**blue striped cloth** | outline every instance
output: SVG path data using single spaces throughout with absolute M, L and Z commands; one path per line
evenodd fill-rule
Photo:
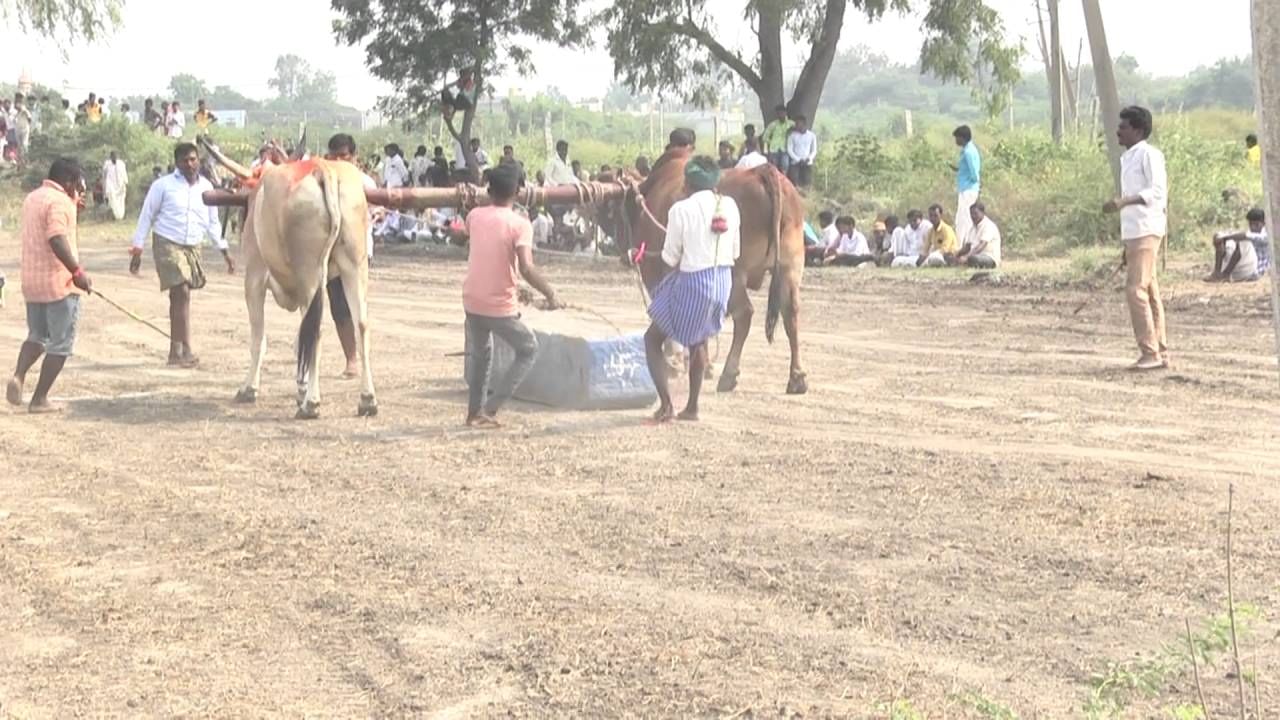
M 667 336 L 685 347 L 694 347 L 705 342 L 720 332 L 727 309 L 732 286 L 732 270 L 728 265 L 691 272 L 673 271 L 668 274 L 655 289 L 649 311 L 650 318 Z

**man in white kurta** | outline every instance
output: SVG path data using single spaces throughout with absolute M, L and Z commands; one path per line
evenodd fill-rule
M 102 174 L 103 190 L 113 219 L 117 221 L 124 219 L 125 215 L 128 176 L 125 162 L 119 158 L 116 151 L 111 151 L 109 159 L 104 163 Z

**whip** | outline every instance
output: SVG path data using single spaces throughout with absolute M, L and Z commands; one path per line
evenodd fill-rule
M 89 293 L 100 298 L 116 309 L 130 318 L 152 329 L 166 338 L 171 340 L 169 333 L 152 323 L 146 320 L 130 310 L 115 301 L 95 288 Z

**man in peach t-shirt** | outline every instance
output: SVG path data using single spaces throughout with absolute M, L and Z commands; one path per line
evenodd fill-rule
M 512 165 L 502 165 L 489 172 L 488 192 L 492 205 L 473 209 L 466 218 L 469 237 L 469 257 L 467 274 L 463 286 L 463 303 L 466 314 L 467 358 L 467 377 L 470 383 L 467 426 L 488 429 L 501 427 L 495 417 L 500 408 L 511 396 L 532 367 L 538 346 L 536 336 L 520 319 L 517 300 L 517 269 L 526 281 L 545 296 L 550 309 L 563 307 L 553 290 L 534 266 L 532 251 L 533 230 L 529 221 L 511 208 L 519 186 L 519 169 Z M 493 391 L 486 400 L 492 357 L 492 335 L 497 335 L 515 351 L 514 362 L 493 385 Z
M 29 411 L 34 414 L 57 412 L 59 408 L 48 401 L 48 393 L 72 352 L 79 313 L 79 291 L 89 292 L 92 283 L 79 264 L 76 234 L 77 200 L 84 188 L 83 170 L 77 161 L 60 157 L 53 164 L 43 185 L 27 196 L 23 204 L 21 233 L 22 253 L 22 289 L 26 304 L 28 336 L 21 348 L 15 372 L 6 389 L 6 400 L 13 405 L 21 405 L 26 373 L 41 356 L 45 356 L 36 388 L 30 402 Z

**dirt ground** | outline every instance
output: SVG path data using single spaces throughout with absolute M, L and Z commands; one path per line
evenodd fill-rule
M 255 407 L 230 403 L 249 358 L 240 280 L 215 273 L 194 304 L 198 371 L 167 370 L 164 340 L 96 300 L 86 300 L 77 352 L 55 391 L 69 412 L 53 419 L 0 409 L 0 717 L 366 717 L 621 716 L 1051 718 L 1094 716 L 1160 717 L 1196 700 L 1190 672 L 1159 665 L 1184 639 L 1184 618 L 1197 633 L 1224 613 L 1227 486 L 1234 483 L 1234 595 L 1261 612 L 1241 630 L 1246 666 L 1257 656 L 1262 707 L 1280 708 L 1280 585 L 1280 397 L 1265 285 L 1208 287 L 1180 268 L 1167 286 L 1176 369 L 1138 377 L 1122 370 L 1136 352 L 1114 287 L 1077 317 L 1070 312 L 1088 291 L 1035 279 L 977 286 L 961 275 L 823 269 L 806 274 L 803 345 L 811 393 L 786 397 L 786 344 L 766 345 L 760 319 L 747 347 L 739 391 L 705 398 L 702 423 L 650 428 L 642 411 L 580 414 L 515 403 L 500 435 L 466 431 L 459 359 L 461 260 L 401 250 L 381 254 L 371 275 L 379 418 L 356 419 L 357 384 L 337 380 L 339 352 L 328 322 L 323 342 L 324 418 L 308 423 L 293 420 L 293 317 L 272 306 L 263 396 Z M 645 321 L 633 279 L 612 262 L 554 258 L 545 264 L 564 297 L 637 331 Z M 125 227 L 95 232 L 82 253 L 99 287 L 154 321 L 167 318 L 149 261 L 140 280 L 126 274 Z M 13 285 L 0 327 L 7 366 L 25 335 L 14 239 L 0 233 L 0 255 Z M 1216 715 L 1232 714 L 1237 687 L 1223 653 L 1213 648 L 1203 684 Z M 602 323 L 574 310 L 556 319 L 531 310 L 528 321 L 599 332 Z

